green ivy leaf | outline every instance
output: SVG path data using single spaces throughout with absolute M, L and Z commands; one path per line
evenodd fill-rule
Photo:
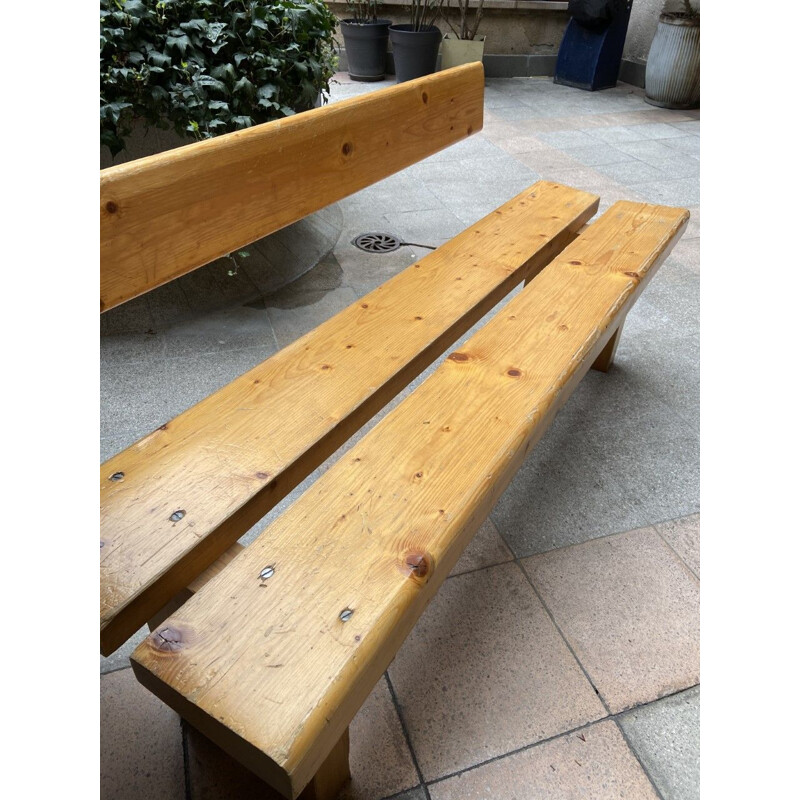
M 181 56 L 184 56 L 187 48 L 190 44 L 189 38 L 184 34 L 177 36 L 167 36 L 165 43 L 168 48 L 175 48 L 180 52 Z
M 213 22 L 208 24 L 206 36 L 209 41 L 213 44 L 216 43 L 223 30 L 227 27 L 227 23 L 221 22 Z
M 233 88 L 233 94 L 244 94 L 249 97 L 252 97 L 255 92 L 255 88 L 247 77 L 244 76 L 237 81 Z

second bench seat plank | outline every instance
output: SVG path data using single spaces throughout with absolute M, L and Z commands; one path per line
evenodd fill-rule
M 539 182 L 330 320 L 101 466 L 101 652 L 107 656 L 164 606 L 523 279 L 535 274 L 569 243 L 598 207 L 598 197 L 554 183 Z
M 616 204 L 354 447 L 229 565 L 136 650 L 131 660 L 137 679 L 194 725 L 288 797 L 297 797 L 340 736 L 524 458 L 602 350 L 689 220 L 685 210 L 625 202 Z

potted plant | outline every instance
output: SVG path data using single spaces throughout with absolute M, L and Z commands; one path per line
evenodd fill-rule
M 448 18 L 445 19 L 453 32 L 444 35 L 441 48 L 442 57 L 441 68 L 445 69 L 476 61 L 482 61 L 486 36 L 476 37 L 477 31 L 481 21 L 483 12 L 484 0 L 478 0 L 471 24 L 468 20 L 468 15 L 470 8 L 470 0 L 457 0 L 460 18 L 458 28 L 454 27 Z M 448 0 L 448 12 L 450 7 Z
M 403 82 L 435 72 L 439 46 L 442 39 L 442 34 L 439 28 L 433 24 L 440 13 L 443 0 L 410 0 L 410 23 L 390 25 L 389 32 L 394 58 L 397 83 Z
M 694 4 L 688 0 L 675 0 L 666 3 L 659 18 L 657 29 L 648 56 L 645 75 L 645 98 L 648 103 L 665 108 L 680 109 L 698 108 L 700 98 L 700 17 L 699 0 L 695 0 Z
M 340 25 L 345 44 L 348 63 L 348 73 L 354 81 L 378 81 L 384 78 L 385 72 L 390 20 L 378 18 L 377 11 L 378 0 L 367 0 L 360 2 L 348 0 L 347 5 L 353 14 L 351 18 L 341 20 Z

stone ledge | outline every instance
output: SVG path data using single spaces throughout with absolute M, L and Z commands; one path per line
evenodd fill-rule
M 543 10 L 566 11 L 568 8 L 568 2 L 559 0 L 484 0 L 484 9 L 497 9 L 526 11 L 533 10 Z M 382 5 L 387 6 L 410 6 L 408 0 L 382 0 Z M 328 5 L 340 5 L 344 4 L 344 0 L 331 0 Z M 470 10 L 474 10 L 474 6 L 471 6 Z

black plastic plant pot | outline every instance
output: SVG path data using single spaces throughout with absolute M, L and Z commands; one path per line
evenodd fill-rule
M 353 19 L 340 21 L 341 30 L 344 38 L 348 64 L 348 73 L 353 80 L 360 81 L 379 81 L 385 77 L 386 66 L 387 46 L 391 21 L 386 19 L 380 19 L 374 22 L 358 23 Z
M 389 27 L 389 34 L 392 44 L 397 82 L 403 82 L 435 72 L 439 46 L 443 35 L 437 26 L 427 26 L 416 32 L 411 24 L 397 24 Z

